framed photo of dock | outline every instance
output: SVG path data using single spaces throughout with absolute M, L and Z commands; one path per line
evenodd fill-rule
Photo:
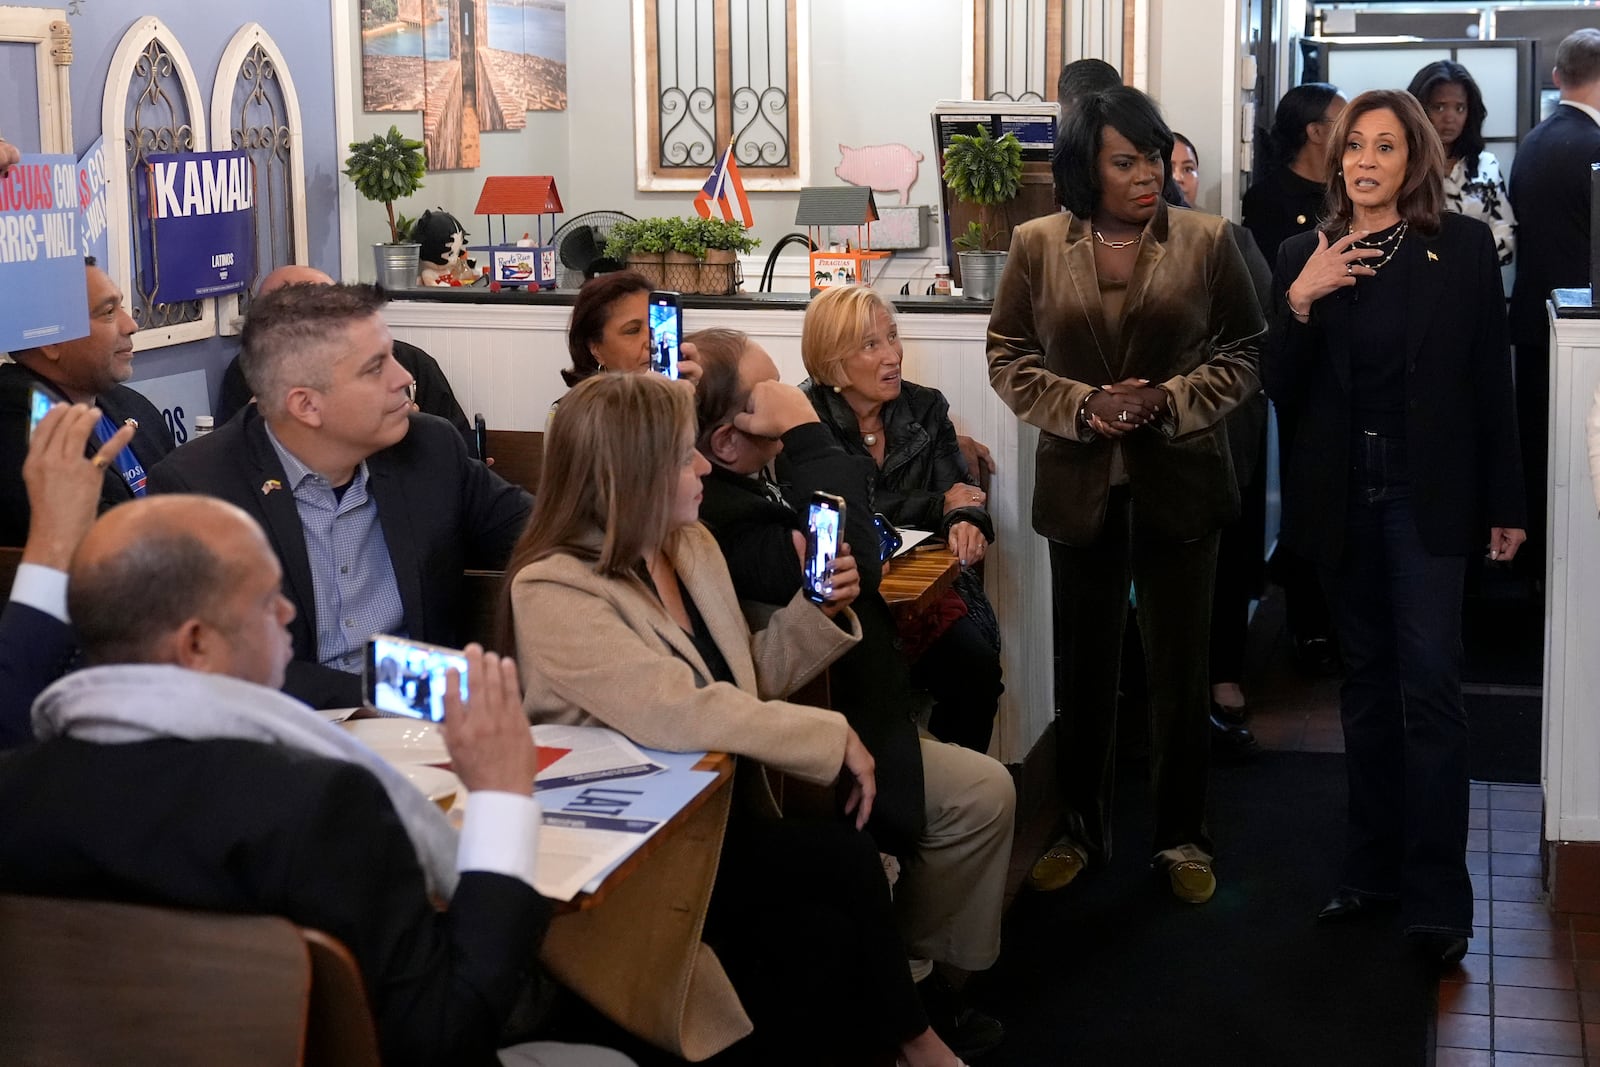
M 524 129 L 529 110 L 564 110 L 566 106 L 566 0 L 361 0 L 363 107 L 367 112 L 421 112 L 424 117 L 423 141 L 429 170 L 473 169 L 479 165 L 481 135 Z

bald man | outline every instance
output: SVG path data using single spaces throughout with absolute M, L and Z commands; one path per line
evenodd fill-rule
M 102 414 L 86 448 L 89 456 L 131 419 L 138 425 L 134 437 L 104 469 L 99 505 L 101 511 L 144 495 L 148 470 L 173 449 L 173 440 L 162 413 L 141 394 L 124 384 L 133 375 L 133 336 L 139 328 L 125 306 L 123 294 L 110 276 L 89 257 L 85 263 L 90 332 L 83 337 L 11 353 L 14 363 L 0 365 L 0 545 L 20 546 L 27 535 L 30 507 L 20 471 L 28 444 L 32 392 L 39 390 L 52 401 L 91 404 Z
M 502 570 L 532 508 L 532 498 L 471 457 L 458 434 L 442 419 L 414 411 L 408 397 L 413 378 L 393 356 L 391 336 L 381 314 L 384 296 L 371 285 L 283 285 L 253 302 L 242 334 L 242 369 L 257 400 L 217 430 L 178 449 L 151 472 L 151 492 L 202 492 L 241 506 L 263 526 L 284 570 L 283 590 L 295 607 L 293 660 L 285 691 L 321 709 L 361 703 L 360 673 L 366 640 L 378 633 L 400 634 L 446 647 L 458 644 L 463 569 Z
M 512 661 L 468 649 L 469 702 L 448 686 L 444 740 L 471 802 L 459 837 L 436 807 L 359 742 L 276 690 L 292 653 L 286 626 L 295 610 L 280 591 L 278 562 L 255 520 L 237 508 L 207 497 L 169 496 L 134 502 L 99 519 L 73 559 L 67 596 L 88 666 L 54 684 L 35 702 L 34 717 L 41 744 L 0 757 L 0 891 L 169 903 L 190 909 L 277 914 L 339 938 L 363 970 L 385 1064 L 493 1064 L 498 1037 L 528 979 L 550 908 L 533 887 L 541 811 L 531 793 L 537 764 Z M 627 1061 L 604 1050 L 543 1046 L 532 1063 L 616 1066 Z M 444 916 L 435 910 L 429 890 L 450 902 Z
M 434 358 L 423 350 L 400 340 L 393 341 L 395 359 L 414 378 L 413 400 L 418 410 L 444 418 L 454 426 L 464 439 L 470 454 L 479 459 L 475 434 L 442 369 Z M 215 423 L 219 426 L 228 421 L 252 400 L 253 396 L 236 356 L 225 371 L 215 410 Z M 324 272 L 308 266 L 293 264 L 277 268 L 264 277 L 258 286 L 257 295 L 264 295 L 288 285 L 332 285 L 335 281 Z

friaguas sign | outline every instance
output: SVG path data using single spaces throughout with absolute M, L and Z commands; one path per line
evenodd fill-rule
M 140 271 L 154 290 L 154 303 L 171 303 L 212 297 L 248 288 L 254 260 L 254 169 L 244 151 L 150 155 L 144 164 L 145 178 L 139 189 Z

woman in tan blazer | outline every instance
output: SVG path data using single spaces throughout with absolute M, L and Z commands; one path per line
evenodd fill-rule
M 547 431 L 539 508 L 512 557 L 509 606 L 528 713 L 536 722 L 603 723 L 650 747 L 676 751 L 721 750 L 739 755 L 732 803 L 655 855 L 621 888 L 637 884 L 633 896 L 601 905 L 607 938 L 573 938 L 551 968 L 620 1023 L 691 1060 L 709 1056 L 749 1033 L 762 1063 L 846 1062 L 894 1051 L 908 1064 L 947 1066 L 959 1062 L 929 1027 L 906 964 L 876 847 L 862 830 L 875 792 L 873 759 L 839 713 L 781 701 L 860 638 L 849 604 L 860 585 L 854 562 L 842 553 L 836 564 L 833 598 L 820 608 L 798 595 L 752 636 L 714 538 L 696 521 L 707 462 L 696 450 L 693 399 L 689 385 L 646 374 L 595 376 L 567 393 Z M 841 784 L 844 818 L 783 818 L 766 775 L 770 769 L 819 785 Z M 620 971 L 613 983 L 595 968 Z
M 1081 100 L 1064 121 L 1053 159 L 1057 196 L 1065 211 L 1017 227 L 988 328 L 991 385 L 1019 417 L 1040 429 L 1032 525 L 1049 540 L 1057 633 L 1058 774 L 1065 810 L 1065 833 L 1031 871 L 1035 888 L 1060 889 L 1089 864 L 1108 860 L 1118 676 L 1131 581 L 1148 668 L 1155 859 L 1178 899 L 1201 904 L 1214 892 L 1211 845 L 1204 818 L 1209 742 L 1209 612 L 1219 529 L 1238 513 L 1238 493 L 1222 418 L 1258 389 L 1257 339 L 1264 325 L 1248 272 L 1223 219 L 1167 206 L 1161 198 L 1174 138 L 1151 100 L 1137 90 L 1119 87 Z

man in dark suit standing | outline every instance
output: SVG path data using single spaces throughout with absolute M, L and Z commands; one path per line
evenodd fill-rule
M 123 304 L 123 295 L 113 280 L 89 258 L 86 263 L 90 332 L 85 337 L 12 353 L 13 364 L 0 365 L 0 545 L 21 545 L 28 534 L 29 503 L 20 472 L 27 449 L 31 392 L 37 387 L 55 401 L 94 404 L 103 412 L 87 450 L 89 455 L 117 432 L 117 428 L 131 418 L 137 422 L 135 437 L 104 470 L 100 510 L 144 495 L 147 472 L 173 449 L 172 436 L 161 414 L 146 398 L 123 384 L 132 375 L 133 335 L 139 328 Z
M 67 570 L 73 553 L 94 521 L 101 492 L 103 470 L 133 437 L 134 427 L 125 424 L 89 459 L 84 456 L 85 444 L 98 421 L 98 411 L 85 405 L 59 405 L 45 416 L 33 434 L 22 469 L 32 506 L 28 539 L 6 603 L 0 611 L 0 750 L 33 740 L 29 711 L 35 697 L 70 668 L 76 647 L 66 604 Z
M 469 457 L 461 437 L 442 419 L 414 412 L 408 394 L 413 378 L 394 359 L 390 333 L 379 313 L 385 297 L 373 287 L 354 285 L 289 285 L 254 301 L 243 329 L 241 365 L 258 403 L 224 426 L 175 452 L 151 473 L 152 492 L 197 492 L 222 497 L 260 521 L 284 569 L 283 591 L 297 611 L 286 691 L 320 709 L 360 704 L 360 673 L 366 640 L 379 632 L 445 645 L 458 644 L 460 578 L 465 568 L 501 569 L 530 513 L 533 498 Z
M 1516 389 L 1528 493 L 1530 562 L 1542 573 L 1545 547 L 1549 387 L 1549 326 L 1544 306 L 1554 288 L 1588 287 L 1590 280 L 1591 222 L 1591 165 L 1600 161 L 1600 29 L 1586 28 L 1567 36 L 1557 48 L 1553 78 L 1562 95 L 1552 116 L 1536 126 L 1518 146 L 1508 189 L 1518 222 L 1518 243 L 1525 253 L 1519 257 L 1510 307 L 1511 338 L 1516 350 Z
M 291 653 L 286 626 L 295 609 L 280 592 L 279 565 L 255 521 L 236 507 L 201 497 L 173 495 L 118 507 L 94 525 L 74 556 L 67 595 L 88 666 L 53 685 L 37 702 L 42 742 L 0 758 L 0 891 L 124 899 L 212 911 L 275 914 L 331 934 L 347 946 L 362 970 L 385 1064 L 493 1064 L 502 1028 L 527 986 L 550 909 L 534 886 L 541 813 L 532 793 L 538 758 L 522 710 L 514 662 L 468 647 L 469 700 L 450 685 L 443 731 L 454 769 L 470 792 L 469 812 L 458 839 L 438 809 L 360 743 L 276 691 Z M 545 1045 L 527 1049 L 535 1062 L 568 1067 L 618 1067 L 628 1061 L 604 1050 Z M 429 893 L 449 901 L 446 913 L 438 912 Z

